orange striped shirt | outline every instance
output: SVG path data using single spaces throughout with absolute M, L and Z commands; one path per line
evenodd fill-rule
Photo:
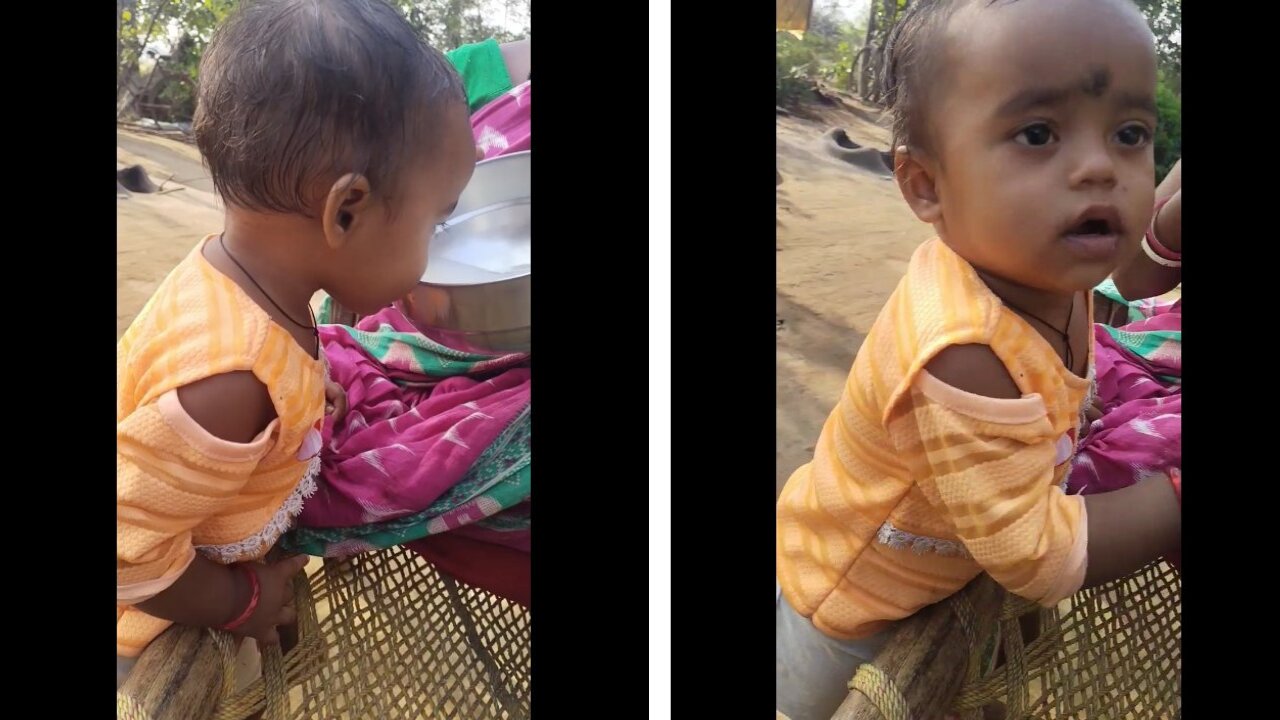
M 1087 536 L 1083 499 L 1061 490 L 1074 450 L 1091 381 L 1071 374 L 1045 339 L 990 291 L 969 264 L 936 238 L 923 244 L 859 350 L 841 398 L 822 430 L 812 461 L 794 471 L 777 502 L 776 557 L 778 581 L 790 605 L 829 635 L 847 640 L 866 637 L 950 595 L 984 570 L 1013 593 L 1050 605 L 1078 590 L 1084 578 Z M 923 368 L 946 346 L 984 344 L 1003 362 L 1022 393 L 1021 399 L 1001 400 L 976 396 L 940 382 Z
M 197 551 L 223 564 L 263 557 L 300 510 L 303 497 L 312 490 L 318 466 L 318 432 L 324 409 L 324 364 L 301 347 L 287 330 L 275 323 L 239 286 L 208 263 L 202 254 L 203 242 L 165 279 L 117 345 L 117 655 L 133 657 L 170 624 L 131 607 L 162 592 L 184 573 Z M 252 443 L 232 443 L 212 436 L 187 415 L 177 398 L 177 389 L 209 377 L 236 371 L 251 371 L 267 388 L 278 416 Z

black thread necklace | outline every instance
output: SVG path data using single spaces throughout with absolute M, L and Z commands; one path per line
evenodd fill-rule
M 1005 305 L 1019 313 L 1035 320 L 1059 335 L 1063 340 L 1065 348 L 1065 355 L 1064 359 L 1067 369 L 1073 373 L 1075 372 L 1073 360 L 1073 354 L 1069 334 L 1071 326 L 1071 321 L 1075 303 L 1075 296 L 1072 295 L 1067 317 L 1065 330 L 1060 330 L 1055 326 L 1037 315 L 1016 306 L 1001 298 Z
M 312 321 L 310 325 L 298 321 L 285 311 L 230 252 L 225 244 L 224 235 L 219 234 L 219 243 L 224 253 L 240 270 L 261 293 L 284 317 L 297 326 L 311 331 L 318 341 L 318 327 L 314 314 L 308 305 L 308 311 Z

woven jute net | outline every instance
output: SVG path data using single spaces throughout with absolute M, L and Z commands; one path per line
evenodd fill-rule
M 222 655 L 222 692 L 211 717 L 221 720 L 243 720 L 260 715 L 265 720 L 324 720 L 453 718 L 475 720 L 528 718 L 530 690 L 530 613 L 520 606 L 444 575 L 416 554 L 398 547 L 341 561 L 327 560 L 319 571 L 295 579 L 295 604 L 299 615 L 297 644 L 282 656 L 278 650 L 263 652 L 262 676 L 242 690 L 234 691 L 234 648 L 230 637 L 219 633 L 214 638 Z M 149 720 L 137 701 L 118 692 L 118 718 Z
M 1181 584 L 1179 571 L 1165 563 L 1153 563 L 1125 578 L 1075 595 L 1054 609 L 1045 610 L 1005 594 L 998 622 L 984 624 L 992 630 L 984 636 L 969 635 L 968 666 L 954 668 L 966 678 L 946 711 L 965 720 L 979 720 L 996 705 L 1002 705 L 1007 720 L 1085 718 L 1179 719 L 1180 715 L 1181 671 Z M 877 714 L 889 720 L 930 718 L 942 715 L 945 708 L 913 706 L 911 697 L 903 693 L 894 679 L 913 676 L 913 669 L 864 665 L 851 683 L 857 708 L 842 708 L 841 717 L 869 717 Z M 966 627 L 978 627 L 963 594 L 947 602 L 956 622 Z M 1039 625 L 1035 638 L 1025 643 L 1022 625 Z M 1002 654 L 992 657 L 997 637 Z M 1026 617 L 1037 618 L 1039 623 L 1026 623 Z

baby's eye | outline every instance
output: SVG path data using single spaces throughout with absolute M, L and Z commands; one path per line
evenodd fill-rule
M 1124 127 L 1119 130 L 1116 135 L 1117 140 L 1123 145 L 1135 147 L 1139 147 L 1144 146 L 1151 141 L 1152 135 L 1151 131 L 1143 125 L 1135 123 Z
M 1015 136 L 1015 140 L 1022 144 L 1035 147 L 1046 145 L 1057 140 L 1051 128 L 1046 123 L 1037 123 L 1020 130 Z

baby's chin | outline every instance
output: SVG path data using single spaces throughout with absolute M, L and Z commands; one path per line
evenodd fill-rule
M 1062 272 L 1052 277 L 1044 278 L 1044 290 L 1065 294 L 1069 294 L 1085 291 L 1091 291 L 1109 277 L 1117 267 L 1111 263 L 1100 264 L 1078 265 L 1066 269 Z

